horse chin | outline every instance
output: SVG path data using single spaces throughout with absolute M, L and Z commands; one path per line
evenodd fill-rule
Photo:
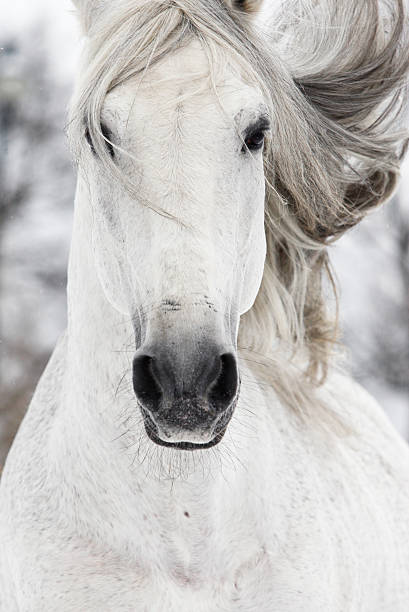
M 151 441 L 158 445 L 174 449 L 191 451 L 208 449 L 217 445 L 222 440 L 235 408 L 237 401 L 236 399 L 225 412 L 219 420 L 214 428 L 213 437 L 209 440 L 202 443 L 198 442 L 178 440 L 178 441 L 165 440 L 160 437 L 158 428 L 146 409 L 140 405 L 146 432 Z

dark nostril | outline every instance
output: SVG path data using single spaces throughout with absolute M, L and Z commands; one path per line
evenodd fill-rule
M 237 394 L 238 384 L 238 374 L 236 360 L 233 354 L 230 353 L 226 353 L 221 355 L 219 359 L 217 371 L 209 387 L 208 398 L 213 403 L 219 408 L 227 408 Z
M 157 409 L 162 396 L 162 390 L 154 372 L 154 357 L 147 355 L 141 355 L 136 357 L 135 358 L 133 364 L 133 386 L 135 394 L 144 406 L 152 410 Z

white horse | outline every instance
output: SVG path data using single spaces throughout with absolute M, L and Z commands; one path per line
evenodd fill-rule
M 327 242 L 358 221 L 366 210 L 388 196 L 394 185 L 405 136 L 399 128 L 400 90 L 407 68 L 404 7 L 401 0 L 379 3 L 374 0 L 286 0 L 266 30 L 255 16 L 260 2 L 224 3 L 220 0 L 76 0 L 86 38 L 84 62 L 71 110 L 70 137 L 80 166 L 68 284 L 68 328 L 50 360 L 8 457 L 1 484 L 0 608 L 2 612 L 128 611 L 165 612 L 406 612 L 409 608 L 409 451 L 373 400 L 348 377 L 336 372 L 328 351 L 334 339 L 334 325 L 324 310 L 320 280 L 327 267 Z

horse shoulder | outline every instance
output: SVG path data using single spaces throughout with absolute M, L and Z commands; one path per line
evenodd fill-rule
M 12 602 L 12 593 L 8 594 L 17 575 L 14 569 L 19 563 L 17 559 L 20 551 L 24 558 L 25 551 L 19 547 L 19 536 L 31 533 L 43 527 L 43 517 L 46 512 L 48 492 L 44 493 L 43 487 L 47 480 L 49 431 L 53 422 L 53 415 L 58 406 L 58 401 L 65 367 L 65 335 L 58 343 L 38 384 L 32 400 L 7 457 L 0 485 L 0 536 L 2 545 L 0 549 L 0 585 L 2 589 L 2 595 L 7 603 L 5 610 L 17 609 Z
M 400 479 L 409 484 L 409 446 L 392 424 L 385 411 L 370 393 L 349 376 L 339 372 L 333 372 L 330 376 L 327 384 L 324 389 L 325 399 L 329 405 L 341 418 L 345 423 L 352 435 L 343 437 L 346 443 L 356 440 L 356 450 L 366 453 L 369 446 L 385 463 L 394 474 L 396 478 Z
M 342 476 L 342 489 L 344 497 L 349 497 L 349 504 L 351 508 L 349 530 L 354 536 L 354 541 L 365 542 L 363 560 L 367 573 L 372 567 L 374 575 L 383 576 L 379 588 L 378 607 L 383 610 L 380 599 L 385 592 L 396 598 L 391 609 L 405 609 L 409 600 L 409 550 L 407 544 L 409 540 L 409 447 L 396 430 L 380 405 L 363 387 L 349 377 L 339 373 L 333 373 L 324 391 L 332 407 L 343 419 L 349 431 L 335 441 L 338 448 L 337 460 Z M 377 593 L 378 587 L 374 587 L 373 593 Z

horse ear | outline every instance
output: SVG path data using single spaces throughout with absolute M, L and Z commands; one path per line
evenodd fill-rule
M 260 9 L 262 4 L 263 4 L 263 0 L 226 0 L 226 2 L 230 8 L 237 10 L 246 14 L 253 15 L 257 13 Z

